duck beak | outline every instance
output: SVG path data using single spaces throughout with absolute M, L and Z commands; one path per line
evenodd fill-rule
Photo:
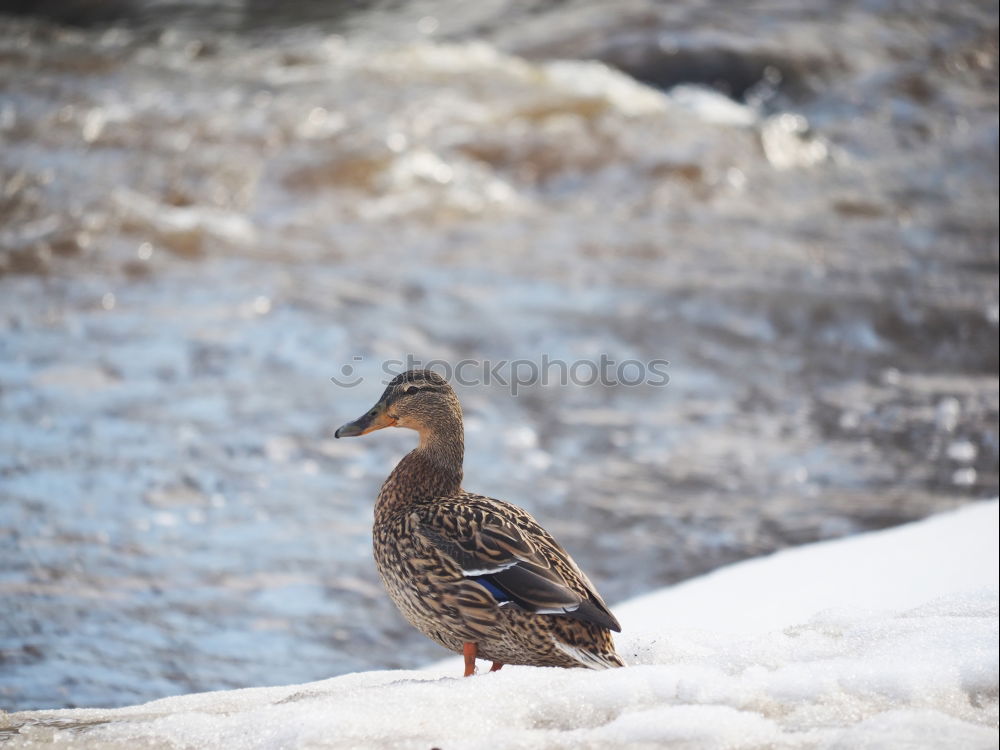
M 395 426 L 397 420 L 389 416 L 383 406 L 378 404 L 363 416 L 338 428 L 335 433 L 335 438 L 359 436 L 387 427 Z

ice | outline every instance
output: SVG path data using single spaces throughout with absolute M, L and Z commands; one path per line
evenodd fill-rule
M 605 671 L 513 668 L 471 679 L 456 678 L 456 664 L 450 660 L 421 671 L 379 671 L 355 673 L 304 685 L 185 695 L 127 708 L 25 712 L 0 716 L 0 737 L 8 736 L 9 747 L 182 748 L 269 750 L 280 748 L 494 748 L 596 748 L 601 747 L 746 748 L 992 748 L 997 746 L 998 501 L 992 500 L 900 528 L 805 547 L 738 564 L 616 607 L 624 629 L 618 645 L 631 667 Z

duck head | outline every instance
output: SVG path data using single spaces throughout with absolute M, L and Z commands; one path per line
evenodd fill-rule
M 444 378 L 431 370 L 410 370 L 395 377 L 388 385 L 378 402 L 361 417 L 342 426 L 334 432 L 337 438 L 359 436 L 387 427 L 400 427 L 412 429 L 420 433 L 422 442 L 432 435 L 443 431 L 448 432 L 456 430 L 461 437 L 462 414 L 460 405 L 454 391 Z

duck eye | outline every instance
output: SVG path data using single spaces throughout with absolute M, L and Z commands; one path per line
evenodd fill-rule
M 410 385 L 405 387 L 403 392 L 408 395 L 416 392 L 420 389 L 414 385 Z
M 368 417 L 373 417 L 377 416 L 378 412 L 377 409 L 373 409 L 369 412 Z

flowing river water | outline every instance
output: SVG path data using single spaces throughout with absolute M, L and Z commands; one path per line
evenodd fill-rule
M 466 488 L 525 505 L 569 549 L 611 602 L 782 547 L 884 527 L 998 493 L 997 10 L 996 2 L 676 2 L 374 3 L 334 14 L 327 4 L 80 2 L 27 4 L 42 16 L 0 15 L 0 709 L 120 705 L 182 692 L 312 680 L 359 669 L 414 666 L 444 655 L 403 621 L 379 587 L 370 553 L 371 508 L 381 480 L 416 440 L 402 430 L 335 442 L 332 430 L 375 402 L 388 360 L 567 362 L 666 360 L 669 383 L 609 387 L 557 381 L 512 388 L 499 382 L 458 387 L 466 413 Z

